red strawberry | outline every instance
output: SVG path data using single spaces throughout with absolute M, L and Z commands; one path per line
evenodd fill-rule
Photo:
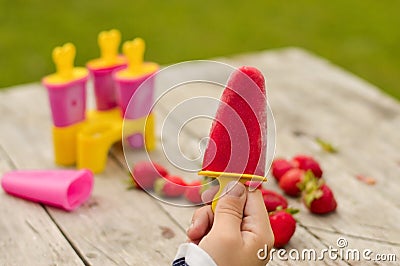
M 168 175 L 168 171 L 162 166 L 156 163 L 149 161 L 142 161 L 135 164 L 132 171 L 133 175 L 132 175 L 134 183 L 136 184 L 138 188 L 146 189 L 150 189 L 153 188 L 154 183 L 157 178 L 159 178 L 164 177 Z
M 186 189 L 186 184 L 182 178 L 178 176 L 167 176 L 163 178 L 161 178 L 156 180 L 154 184 L 154 191 L 159 195 L 165 197 L 179 197 L 183 195 Z
M 202 203 L 201 195 L 202 189 L 202 182 L 198 180 L 187 184 L 184 196 L 189 202 L 197 204 Z
M 295 197 L 300 195 L 301 191 L 299 187 L 300 182 L 302 181 L 305 173 L 302 169 L 295 168 L 286 172 L 281 178 L 279 182 L 279 187 L 288 195 L 293 196 Z
M 278 208 L 277 207 L 281 206 L 282 209 L 286 209 L 288 205 L 288 203 L 286 199 L 280 194 L 274 191 L 265 189 L 261 189 L 262 194 L 265 205 L 268 212 L 272 212 L 276 210 Z
M 279 158 L 274 160 L 271 167 L 272 169 L 272 174 L 278 182 L 285 173 L 291 169 L 294 168 L 293 164 L 287 160 L 285 159 Z
M 317 177 L 321 177 L 323 173 L 322 169 L 321 169 L 319 164 L 315 159 L 310 156 L 304 155 L 297 155 L 292 159 L 292 163 L 294 166 L 299 168 L 305 171 L 310 170 L 312 171 L 316 178 Z
M 314 178 L 305 184 L 305 188 L 303 192 L 303 201 L 308 209 L 313 213 L 318 214 L 325 214 L 334 211 L 337 207 L 337 203 L 335 199 L 334 195 L 331 189 L 326 185 L 322 179 L 318 179 Z
M 293 217 L 291 213 L 290 213 L 285 210 L 278 210 L 280 211 L 276 211 L 269 214 L 269 218 L 271 226 L 274 236 L 275 240 L 274 243 L 274 247 L 279 248 L 280 248 L 287 244 L 293 235 L 296 229 L 296 221 Z
M 159 174 L 163 177 L 167 176 L 169 174 L 167 169 L 166 169 L 162 166 L 159 164 L 153 162 L 153 164 Z

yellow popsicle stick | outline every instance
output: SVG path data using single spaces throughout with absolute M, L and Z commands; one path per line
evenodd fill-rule
M 99 33 L 98 38 L 98 44 L 100 49 L 101 57 L 101 58 L 104 62 L 104 64 L 111 65 L 116 63 L 117 62 L 118 54 L 118 48 L 120 44 L 121 40 L 121 32 L 115 29 L 113 29 L 109 31 L 103 31 Z
M 45 77 L 44 82 L 53 84 L 66 83 L 78 79 L 82 78 L 88 75 L 88 71 L 84 68 L 80 67 L 74 67 L 74 61 L 76 53 L 76 47 L 71 43 L 67 43 L 61 46 L 54 48 L 52 54 L 52 58 L 55 64 L 56 68 L 56 73 Z
M 126 57 L 128 61 L 128 65 L 127 69 L 119 71 L 117 74 L 118 77 L 123 78 L 133 78 L 148 74 L 154 72 L 158 69 L 158 65 L 154 63 L 145 63 L 144 61 L 145 43 L 143 39 L 139 38 L 135 38 L 134 40 L 124 42 L 123 47 L 123 53 Z
M 114 29 L 100 32 L 98 36 L 98 43 L 100 50 L 100 58 L 94 59 L 88 62 L 88 67 L 92 69 L 97 69 L 111 67 L 126 64 L 126 60 L 123 56 L 119 56 L 118 50 L 121 40 L 121 34 L 119 30 Z
M 203 176 L 216 177 L 224 176 L 225 177 L 231 177 L 245 179 L 248 181 L 253 179 L 256 181 L 260 181 L 264 182 L 267 181 L 267 178 L 263 176 L 248 174 L 244 174 L 225 172 L 207 171 L 199 171 L 198 174 Z
M 75 46 L 71 43 L 67 43 L 60 47 L 57 47 L 53 50 L 52 55 L 53 60 L 56 66 L 56 74 L 60 76 L 61 78 L 66 79 L 71 79 L 73 76 L 74 58 L 75 60 L 76 51 Z
M 267 178 L 263 176 L 248 174 L 243 174 L 226 172 L 206 171 L 199 171 L 198 174 L 203 176 L 207 176 L 218 179 L 219 185 L 219 189 L 214 198 L 212 202 L 212 209 L 214 212 L 219 198 L 224 195 L 221 195 L 223 191 L 229 182 L 234 181 L 238 181 L 244 184 L 245 182 L 253 180 L 254 181 L 259 181 L 263 182 L 267 181 Z
M 139 38 L 136 38 L 132 41 L 128 41 L 123 44 L 123 52 L 127 58 L 128 60 L 128 71 L 134 74 L 141 72 L 142 67 L 143 65 L 143 61 L 145 49 L 145 43 L 143 39 Z

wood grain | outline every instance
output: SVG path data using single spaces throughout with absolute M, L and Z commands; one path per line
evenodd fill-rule
M 69 244 L 67 239 L 63 236 L 46 211 L 41 205 L 25 201 L 8 195 L 1 189 L 0 194 L 0 265 L 32 265 L 32 261 L 37 265 L 84 265 L 82 261 Z M 13 163 L 2 148 L 0 146 L 0 175 L 6 172 L 15 169 Z

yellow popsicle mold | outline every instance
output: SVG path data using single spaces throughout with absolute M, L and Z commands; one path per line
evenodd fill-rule
M 86 168 L 91 170 L 95 173 L 99 173 L 103 171 L 105 167 L 109 150 L 114 143 L 122 140 L 123 120 L 121 117 L 119 107 L 108 111 L 88 111 L 87 118 L 84 122 L 64 127 L 53 127 L 53 140 L 56 163 L 62 165 L 70 165 L 77 164 L 77 168 Z M 146 148 L 155 148 L 155 141 L 154 132 L 148 132 L 154 130 L 154 118 L 152 113 L 146 117 L 138 118 L 140 119 L 129 120 L 128 127 L 124 132 L 125 136 L 137 133 L 144 133 L 144 137 Z
M 88 62 L 88 67 L 94 69 L 98 69 L 116 66 L 118 65 L 122 65 L 126 63 L 126 58 L 122 56 L 119 56 L 118 51 L 119 46 L 121 41 L 121 34 L 119 30 L 113 29 L 112 30 L 100 32 L 98 36 L 98 43 L 100 50 L 100 58 L 94 59 Z
M 128 119 L 125 119 L 124 122 L 123 126 L 124 130 L 124 137 L 132 135 L 139 132 L 143 132 L 143 128 L 144 130 L 144 138 L 145 146 L 147 151 L 151 151 L 155 149 L 156 145 L 155 132 L 155 119 L 154 114 L 151 113 L 150 115 L 140 118 L 132 120 Z
M 53 142 L 53 146 L 55 158 L 55 162 L 60 165 L 68 166 L 76 164 L 77 140 L 77 135 L 78 133 L 85 123 L 86 122 L 82 122 L 65 127 L 52 127 Z
M 124 42 L 123 47 L 123 53 L 126 57 L 128 61 L 128 65 L 127 69 L 121 70 L 116 73 L 116 77 L 122 79 L 132 79 L 140 77 L 145 75 L 150 74 L 158 70 L 158 64 L 150 62 L 145 62 L 143 61 L 145 49 L 145 43 L 143 39 L 139 38 L 135 38 L 134 40 Z
M 212 177 L 217 179 L 219 183 L 219 189 L 217 193 L 215 195 L 212 201 L 212 210 L 215 211 L 216 206 L 219 199 L 222 195 L 221 195 L 223 191 L 229 182 L 234 181 L 238 181 L 244 184 L 245 182 L 249 181 L 253 181 L 266 182 L 267 178 L 263 176 L 248 174 L 243 174 L 226 172 L 208 171 L 199 171 L 198 174 L 204 176 Z
M 155 119 L 154 114 L 150 114 L 145 122 L 145 133 L 144 137 L 145 145 L 147 151 L 151 151 L 155 150 L 156 146 L 155 126 Z
M 108 121 L 91 122 L 81 130 L 78 134 L 77 157 L 78 158 L 77 163 L 77 168 L 86 168 L 91 169 L 94 173 L 98 173 L 103 171 L 106 163 L 108 152 L 112 145 L 116 142 L 121 139 L 121 123 L 115 123 Z
M 74 67 L 74 61 L 76 53 L 75 46 L 71 43 L 67 43 L 62 46 L 57 47 L 53 49 L 52 56 L 53 61 L 56 67 L 56 73 L 46 76 L 43 81 L 48 84 L 63 84 L 78 80 L 87 76 L 88 74 L 88 69 L 81 67 Z

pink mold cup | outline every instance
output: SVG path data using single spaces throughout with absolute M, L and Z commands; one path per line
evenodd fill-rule
M 84 169 L 82 170 L 49 170 L 45 171 L 41 170 L 25 171 L 11 171 L 4 174 L 1 183 L 2 186 L 5 191 L 10 194 L 30 201 L 37 202 L 71 211 L 77 208 L 90 197 L 94 185 L 93 173 L 89 170 Z
M 121 78 L 117 76 L 119 75 L 114 75 L 114 79 L 116 86 L 116 93 L 118 105 L 120 106 L 122 116 L 127 119 L 135 119 L 143 117 L 149 115 L 153 104 L 154 99 L 155 74 L 154 76 L 155 71 L 145 75 L 134 78 Z
M 90 72 L 90 74 L 93 79 L 94 91 L 96 100 L 96 104 L 97 110 L 102 111 L 109 110 L 117 106 L 117 102 L 114 81 L 112 76 L 114 72 L 122 69 L 126 68 L 126 64 L 117 65 L 108 67 L 98 68 L 91 67 L 89 63 L 87 66 Z
M 86 102 L 86 84 L 88 79 L 88 75 L 84 77 L 67 83 L 58 84 L 56 83 L 54 84 L 43 81 L 44 86 L 47 87 L 50 104 L 52 115 L 53 122 L 55 126 L 59 127 L 63 127 L 71 125 L 85 120 Z

